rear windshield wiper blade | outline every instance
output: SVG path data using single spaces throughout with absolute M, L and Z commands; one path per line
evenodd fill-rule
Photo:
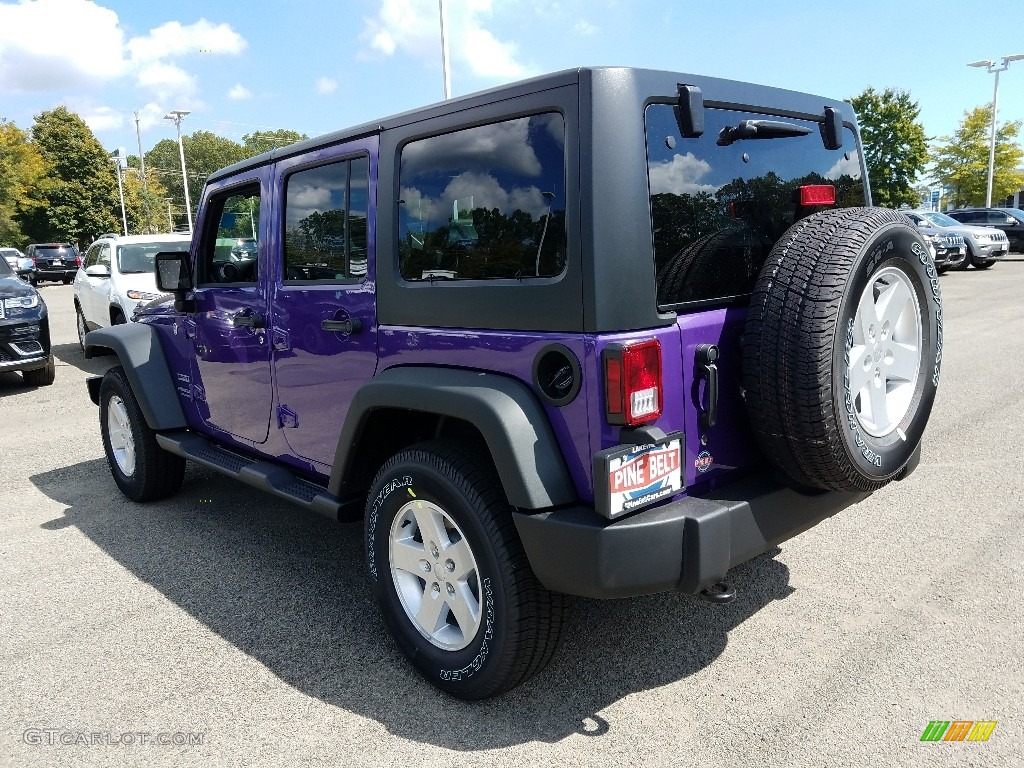
M 727 146 L 739 140 L 752 140 L 802 136 L 812 132 L 809 128 L 795 124 L 780 121 L 764 120 L 744 120 L 734 127 L 727 126 L 720 131 L 716 144 L 720 146 Z

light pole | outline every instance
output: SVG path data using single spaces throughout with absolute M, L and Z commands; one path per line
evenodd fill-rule
M 988 168 L 986 200 L 985 207 L 991 207 L 992 199 L 994 164 L 994 158 L 996 138 L 999 78 L 1000 72 L 1007 70 L 1010 62 L 1024 59 L 1024 54 L 1003 56 L 1001 66 L 997 68 L 993 60 L 980 60 L 967 65 L 971 67 L 986 68 L 988 72 L 995 74 L 994 94 L 993 99 L 991 135 Z
M 110 160 L 115 163 L 115 167 L 118 183 L 123 226 L 124 230 L 124 235 L 127 236 L 128 232 L 122 180 L 121 174 L 122 170 L 122 162 L 127 162 L 122 156 L 122 150 L 118 149 L 111 155 Z
M 449 67 L 449 56 L 448 41 L 445 22 L 446 20 L 446 12 L 444 4 L 444 0 L 438 0 L 439 6 L 440 27 L 441 35 L 442 59 L 444 87 L 444 97 L 446 101 L 450 98 L 451 86 Z
M 180 127 L 181 119 L 191 113 L 190 111 L 180 110 L 173 110 L 164 116 L 164 119 L 172 120 L 176 126 L 183 181 L 185 202 L 187 215 L 188 230 L 190 235 L 192 234 L 192 219 L 184 154 Z
M 174 228 L 172 215 L 172 211 L 171 207 L 173 198 L 167 197 L 169 198 L 164 198 L 167 203 L 167 207 L 169 226 L 169 232 L 172 233 L 174 232 Z

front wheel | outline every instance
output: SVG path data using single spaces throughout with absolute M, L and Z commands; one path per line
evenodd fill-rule
M 458 447 L 440 442 L 417 445 L 391 458 L 379 472 L 368 494 L 365 525 L 367 554 L 373 588 L 384 619 L 400 648 L 424 678 L 448 693 L 463 699 L 482 699 L 505 692 L 539 671 L 550 661 L 561 638 L 569 598 L 543 589 L 531 570 L 518 537 L 507 500 L 492 469 Z
M 973 257 L 970 260 L 974 267 L 978 269 L 987 269 L 991 267 L 996 261 L 992 259 L 979 258 Z
M 141 502 L 163 498 L 177 492 L 183 482 L 185 467 L 185 460 L 160 448 L 155 439 L 155 433 L 147 423 L 123 369 L 118 366 L 111 369 L 104 375 L 100 388 L 100 424 L 104 449 L 114 481 L 125 496 L 134 501 Z
M 55 365 L 52 355 L 47 360 L 45 367 L 40 368 L 23 372 L 22 375 L 26 383 L 31 386 L 45 386 L 52 385 L 55 380 Z

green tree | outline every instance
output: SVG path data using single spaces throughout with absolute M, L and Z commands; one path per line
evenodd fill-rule
M 38 189 L 47 201 L 46 205 L 35 205 L 22 216 L 22 229 L 30 239 L 38 241 L 52 240 L 73 242 L 82 247 L 103 232 L 117 231 L 120 217 L 120 206 L 114 165 L 106 151 L 80 117 L 63 106 L 36 115 L 32 130 L 32 141 L 44 160 L 45 169 Z
M 183 136 L 182 140 L 189 183 L 189 194 L 193 217 L 195 217 L 206 178 L 216 170 L 243 160 L 248 156 L 244 147 L 236 142 L 216 135 L 208 131 L 197 131 L 189 136 Z M 176 139 L 164 139 L 157 143 L 145 156 L 147 172 L 151 169 L 159 176 L 176 211 L 183 211 L 185 205 L 178 145 Z
M 941 137 L 933 152 L 934 162 L 933 173 L 937 181 L 952 188 L 951 203 L 957 207 L 985 204 L 988 175 L 988 160 L 991 143 L 991 104 L 964 111 L 964 117 L 954 135 Z M 996 201 L 1012 194 L 1024 185 L 1024 174 L 1017 170 L 1024 158 L 1024 152 L 1017 141 L 1022 121 L 1004 122 L 997 130 L 993 172 L 992 200 Z
M 0 118 L 0 243 L 22 246 L 27 241 L 21 228 L 21 220 L 26 212 L 47 204 L 40 185 L 45 169 L 44 160 L 36 147 L 30 143 L 29 133 Z
M 914 205 L 919 200 L 912 184 L 928 162 L 928 150 L 924 128 L 918 120 L 920 109 L 907 92 L 889 88 L 880 94 L 870 87 L 850 100 L 857 114 L 873 200 L 876 205 L 896 208 L 903 204 Z
M 160 175 L 147 168 L 146 173 L 145 185 L 143 184 L 138 157 L 133 155 L 128 158 L 128 169 L 122 173 L 129 234 L 154 234 L 172 231 L 168 221 L 166 199 L 167 193 L 162 183 Z
M 261 153 L 301 141 L 309 138 L 306 134 L 284 129 L 268 131 L 257 131 L 250 134 L 243 135 L 243 146 L 248 158 Z

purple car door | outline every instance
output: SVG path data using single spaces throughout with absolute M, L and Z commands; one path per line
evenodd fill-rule
M 271 167 L 253 169 L 252 176 L 243 181 L 233 180 L 230 187 L 208 186 L 199 222 L 205 222 L 198 236 L 195 265 L 195 291 L 196 312 L 185 321 L 185 333 L 192 341 L 194 352 L 192 394 L 207 425 L 244 441 L 262 445 L 267 439 L 272 399 L 270 359 L 267 324 L 268 304 L 266 277 L 268 245 L 266 217 L 261 215 L 269 206 Z M 257 239 L 257 252 L 231 253 L 239 238 Z
M 374 209 L 376 178 L 377 137 L 371 137 L 277 163 L 274 184 L 278 206 L 274 225 L 279 236 L 274 243 L 273 313 L 270 334 L 278 400 L 277 423 L 295 454 L 316 463 L 318 471 L 329 472 L 351 399 L 363 383 L 373 376 L 377 362 L 374 263 Z

